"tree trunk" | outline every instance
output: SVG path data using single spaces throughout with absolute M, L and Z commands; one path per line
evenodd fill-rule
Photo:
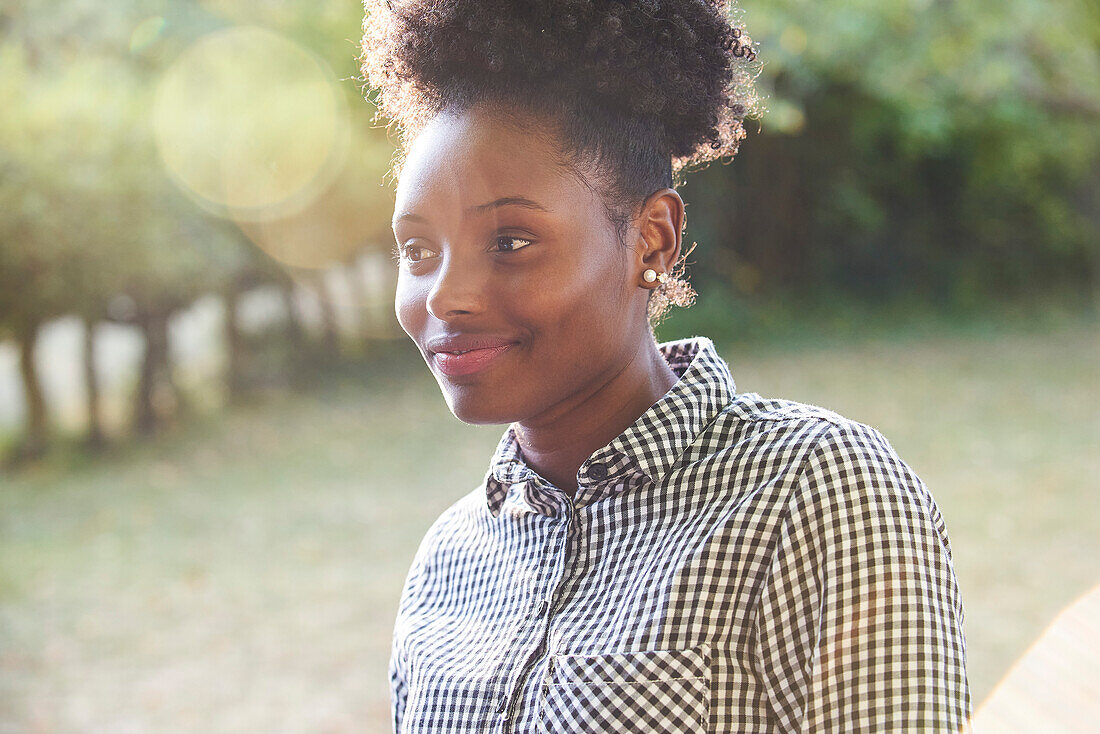
M 280 279 L 279 285 L 282 295 L 286 311 L 285 334 L 288 345 L 287 356 L 284 367 L 290 385 L 296 389 L 305 386 L 308 381 L 308 369 L 305 363 L 307 354 L 305 332 L 296 303 L 296 284 L 292 278 Z
M 97 450 L 102 448 L 105 444 L 105 435 L 102 424 L 101 405 L 97 367 L 95 360 L 95 339 L 96 321 L 88 316 L 83 317 L 84 325 L 83 354 L 83 373 L 85 385 L 87 430 L 85 442 L 88 447 Z
M 295 284 L 293 280 L 287 279 L 280 284 L 286 312 L 286 337 L 294 353 L 299 355 L 304 344 L 304 329 L 298 313 L 295 297 Z
M 811 259 L 806 254 L 811 241 L 808 229 L 810 218 L 808 209 L 810 193 L 806 188 L 803 177 L 809 167 L 798 140 L 775 136 L 757 136 L 743 152 L 745 157 L 739 162 L 741 175 L 734 174 L 735 199 L 742 205 L 734 209 L 731 233 L 736 231 L 739 266 L 750 269 L 746 272 L 732 272 L 731 277 L 742 292 L 782 292 L 785 288 L 803 288 L 813 276 Z
M 225 316 L 225 339 L 227 358 L 227 365 L 226 384 L 229 402 L 236 403 L 243 397 L 245 390 L 244 359 L 244 350 L 239 318 L 238 309 L 240 294 L 236 283 L 230 283 L 224 294 Z
M 360 260 L 354 257 L 341 270 L 346 281 L 351 302 L 353 317 L 352 331 L 356 334 L 356 340 L 364 354 L 370 354 L 370 336 L 372 324 L 370 318 L 367 286 Z
M 48 443 L 48 422 L 44 395 L 36 367 L 35 356 L 40 326 L 40 322 L 31 316 L 19 322 L 15 329 L 15 336 L 20 349 L 19 368 L 26 405 L 25 433 L 15 451 L 14 460 L 35 459 L 45 453 Z
M 146 311 L 139 315 L 137 321 L 145 338 L 145 348 L 141 365 L 134 409 L 134 429 L 140 435 L 148 435 L 156 430 L 170 411 L 178 402 L 171 379 L 168 349 L 167 313 L 162 311 Z
M 325 358 L 334 362 L 338 359 L 340 351 L 340 341 L 339 330 L 332 293 L 328 283 L 325 272 L 321 270 L 316 277 L 316 291 L 321 312 L 322 330 L 322 347 Z

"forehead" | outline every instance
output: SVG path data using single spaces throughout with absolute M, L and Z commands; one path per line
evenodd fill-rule
M 502 121 L 488 112 L 475 108 L 461 113 L 441 113 L 424 128 L 409 147 L 397 187 L 395 209 L 399 213 L 424 205 L 464 208 L 484 203 L 503 196 L 521 195 L 538 201 L 551 209 L 582 205 L 592 194 L 582 180 L 561 163 L 560 154 L 547 135 L 529 125 Z

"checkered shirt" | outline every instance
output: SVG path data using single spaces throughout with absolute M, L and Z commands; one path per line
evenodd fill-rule
M 609 444 L 593 453 L 579 468 L 577 492 L 572 500 L 526 465 L 512 425 L 503 434 L 483 483 L 443 512 L 428 530 L 414 558 L 399 603 L 389 668 L 394 732 L 405 734 L 672 732 L 968 732 L 971 703 L 965 665 L 963 610 L 944 519 L 928 489 L 877 430 L 817 406 L 735 392 L 728 366 L 705 336 L 660 343 L 660 351 L 679 378 L 673 388 Z

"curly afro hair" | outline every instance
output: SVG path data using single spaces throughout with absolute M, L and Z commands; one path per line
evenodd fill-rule
M 364 0 L 361 69 L 364 83 L 377 90 L 377 114 L 397 123 L 402 139 L 392 172 L 399 177 L 407 147 L 429 120 L 442 111 L 462 111 L 476 104 L 489 104 L 504 117 L 520 121 L 525 113 L 555 124 L 542 132 L 553 135 L 566 165 L 599 192 L 622 243 L 636 210 L 653 191 L 682 184 L 682 173 L 734 155 L 745 136 L 744 120 L 761 112 L 753 84 L 758 71 L 755 46 L 738 21 L 740 11 L 725 0 L 637 0 L 628 4 L 614 0 Z M 650 294 L 650 324 L 658 322 L 670 304 L 689 306 L 696 294 L 682 277 L 688 249 L 669 278 Z M 583 171 L 597 174 L 590 183 Z

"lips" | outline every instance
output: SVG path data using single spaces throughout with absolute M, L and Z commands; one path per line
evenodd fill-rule
M 434 337 L 428 340 L 427 347 L 435 364 L 442 373 L 449 376 L 460 376 L 474 373 L 486 368 L 500 356 L 518 343 L 515 339 L 497 335 L 473 334 L 456 334 Z
M 501 347 L 516 343 L 517 339 L 500 335 L 490 334 L 456 333 L 436 336 L 427 340 L 426 345 L 428 350 L 434 353 L 446 352 L 453 353 L 481 349 L 488 349 Z

